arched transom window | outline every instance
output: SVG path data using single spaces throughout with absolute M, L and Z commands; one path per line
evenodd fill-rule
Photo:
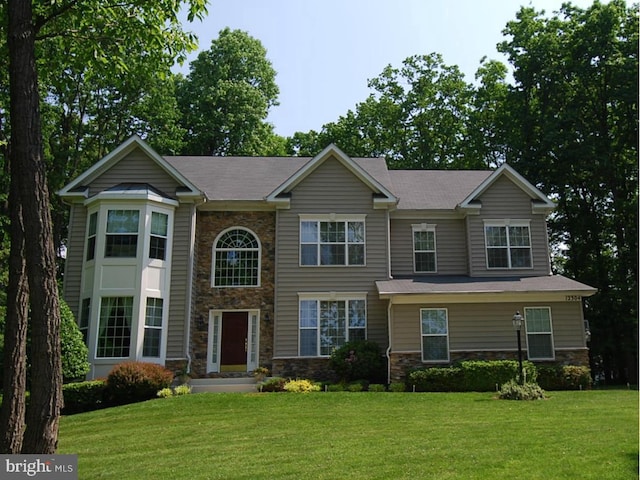
M 213 259 L 213 278 L 212 287 L 236 287 L 259 286 L 260 276 L 260 245 L 255 235 L 246 229 L 234 228 L 221 234 L 214 244 Z

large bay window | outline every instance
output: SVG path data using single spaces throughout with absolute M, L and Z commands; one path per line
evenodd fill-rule
M 105 257 L 136 257 L 137 249 L 139 222 L 139 218 L 140 214 L 139 210 L 108 210 L 107 219 L 105 245 Z
M 301 297 L 299 303 L 299 326 L 300 346 L 299 350 L 300 356 L 330 356 L 333 350 L 342 346 L 349 341 L 362 340 L 366 339 L 366 299 L 364 295 L 360 298 L 342 298 L 330 295 L 311 298 Z
M 529 222 L 524 221 L 485 221 L 485 238 L 487 265 L 488 269 L 509 269 L 532 268 L 532 255 Z
M 340 215 L 328 215 L 322 218 L 310 218 L 301 215 L 300 228 L 300 264 L 304 266 L 361 266 L 365 264 L 365 227 L 364 216 L 356 217 L 347 217 Z

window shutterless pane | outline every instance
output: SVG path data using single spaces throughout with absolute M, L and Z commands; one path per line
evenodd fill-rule
M 316 222 L 303 221 L 301 224 L 301 242 L 318 242 L 318 223 Z
M 151 225 L 151 234 L 154 235 L 167 236 L 168 224 L 168 215 L 157 212 L 152 212 Z
M 442 361 L 448 359 L 447 338 L 446 336 L 422 336 L 423 360 L 428 361 Z
M 107 220 L 107 233 L 138 233 L 139 215 L 139 210 L 109 210 Z
M 488 226 L 485 228 L 486 234 L 486 238 L 487 246 L 507 246 L 507 242 L 506 227 Z

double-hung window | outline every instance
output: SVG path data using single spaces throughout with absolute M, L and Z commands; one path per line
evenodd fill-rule
M 361 266 L 365 264 L 365 225 L 364 216 L 357 218 L 349 218 L 337 215 L 331 215 L 321 219 L 301 218 L 300 227 L 300 264 L 304 266 Z
M 431 273 L 436 272 L 436 246 L 435 225 L 420 224 L 412 225 L 413 239 L 414 265 L 414 271 L 417 273 Z
M 301 298 L 299 304 L 299 324 L 300 344 L 299 352 L 301 356 L 329 356 L 336 349 L 351 341 L 362 340 L 366 339 L 366 299 L 363 294 L 362 298 L 333 298 L 329 296 L 325 298 Z
M 86 259 L 87 261 L 95 259 L 96 241 L 97 230 L 98 216 L 98 212 L 95 212 L 89 215 L 89 221 L 87 237 L 87 242 Z
M 107 219 L 105 246 L 105 257 L 136 257 L 137 251 L 139 220 L 140 213 L 139 210 L 108 210 Z
M 552 328 L 551 311 L 549 307 L 524 308 L 526 326 L 528 357 L 531 360 L 550 360 L 554 359 L 554 349 Z
M 449 362 L 448 322 L 448 314 L 447 309 L 441 308 L 425 308 L 420 310 L 421 320 L 422 352 L 422 360 L 425 362 Z
M 487 267 L 491 269 L 507 269 L 532 268 L 532 255 L 529 222 L 507 221 L 502 222 L 485 222 L 485 238 L 487 262 Z
M 159 298 L 155 298 L 147 297 L 144 332 L 143 349 L 143 357 L 160 357 L 161 347 L 162 333 L 163 299 Z
M 166 252 L 168 228 L 168 215 L 153 211 L 151 215 L 150 242 L 149 249 L 149 258 L 153 259 L 166 260 Z

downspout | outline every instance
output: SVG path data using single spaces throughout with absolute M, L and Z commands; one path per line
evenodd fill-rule
M 387 310 L 388 335 L 388 346 L 386 350 L 387 366 L 387 384 L 391 384 L 391 361 L 390 356 L 392 341 L 392 329 L 391 325 L 392 317 L 392 298 L 389 298 Z
M 187 286 L 187 295 L 186 316 L 188 320 L 187 323 L 185 335 L 185 351 L 187 360 L 187 364 L 185 374 L 189 374 L 191 371 L 192 358 L 190 353 L 191 349 L 191 336 L 192 306 L 193 282 L 193 278 L 195 258 L 196 205 L 195 202 L 191 204 L 191 223 L 190 240 L 189 259 L 187 277 L 189 280 Z

